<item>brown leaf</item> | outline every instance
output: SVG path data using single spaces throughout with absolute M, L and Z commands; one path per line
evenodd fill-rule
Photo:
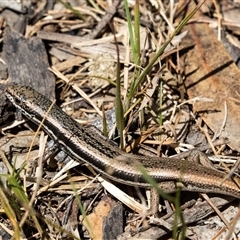
M 192 98 L 200 96 L 214 99 L 213 102 L 197 102 L 194 106 L 194 110 L 200 113 L 206 123 L 212 130 L 215 134 L 220 132 L 220 137 L 229 137 L 229 144 L 233 149 L 240 150 L 240 118 L 238 112 L 239 112 L 240 94 L 240 73 L 237 67 L 223 46 L 217 39 L 212 29 L 206 24 L 193 23 L 188 26 L 189 35 L 186 38 L 185 44 L 193 43 L 194 48 L 189 50 L 186 55 L 186 67 L 185 71 L 186 75 L 186 86 L 189 97 Z M 227 114 L 226 123 L 225 123 L 223 131 L 221 131 L 225 114 Z M 227 107 L 227 113 L 224 108 L 225 102 Z

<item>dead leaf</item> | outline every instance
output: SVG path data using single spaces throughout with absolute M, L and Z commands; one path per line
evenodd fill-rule
M 213 102 L 196 102 L 194 105 L 194 110 L 200 114 L 206 123 L 215 134 L 219 133 L 221 137 L 227 137 L 229 140 L 229 144 L 233 149 L 240 150 L 240 125 L 239 108 L 240 92 L 240 73 L 237 67 L 223 46 L 218 40 L 212 29 L 211 30 L 207 24 L 194 23 L 187 26 L 189 33 L 187 38 L 185 38 L 184 44 L 194 43 L 194 48 L 189 50 L 185 56 L 186 60 L 185 65 L 186 66 L 185 73 L 187 77 L 185 82 L 188 94 L 190 98 L 201 96 L 213 99 Z M 225 114 L 227 114 L 226 122 L 223 131 L 220 132 L 224 119 Z M 225 103 L 226 103 L 227 108 L 226 112 L 224 107 Z

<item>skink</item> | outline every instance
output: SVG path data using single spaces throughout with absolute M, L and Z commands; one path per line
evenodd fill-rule
M 31 88 L 26 86 L 22 86 L 12 83 L 6 89 L 6 95 L 16 108 L 20 110 L 28 119 L 36 124 L 40 124 L 44 116 L 46 117 L 43 123 L 42 128 L 53 140 L 60 144 L 61 148 L 65 150 L 71 157 L 78 161 L 82 161 L 92 166 L 97 171 L 107 178 L 127 185 L 150 188 L 150 184 L 146 182 L 139 169 L 139 165 L 143 166 L 151 177 L 157 181 L 164 191 L 169 193 L 175 191 L 179 182 L 180 182 L 183 190 L 190 191 L 218 193 L 225 195 L 233 196 L 240 199 L 240 190 L 233 179 L 227 179 L 221 185 L 220 183 L 226 175 L 222 172 L 196 163 L 186 159 L 185 160 L 157 157 L 150 157 L 128 154 L 120 150 L 117 146 L 113 144 L 104 137 L 95 132 L 93 128 L 80 126 L 79 124 L 64 112 L 55 103 L 47 115 L 46 114 L 50 107 L 52 102 L 41 94 Z

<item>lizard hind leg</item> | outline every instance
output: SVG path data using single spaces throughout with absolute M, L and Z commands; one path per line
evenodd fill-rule
M 152 215 L 156 216 L 158 215 L 159 207 L 159 198 L 161 195 L 164 199 L 164 195 L 175 192 L 177 190 L 177 186 L 175 182 L 173 181 L 164 181 L 166 182 L 162 182 L 158 183 L 159 192 L 157 189 L 153 188 L 151 188 L 150 197 L 150 206 L 148 211 L 148 215 Z

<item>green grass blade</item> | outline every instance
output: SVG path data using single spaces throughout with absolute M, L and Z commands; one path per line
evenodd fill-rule
M 19 184 L 18 180 L 16 179 L 14 175 L 9 175 L 8 179 L 7 177 L 9 187 L 10 187 L 14 194 L 14 195 L 25 209 L 30 212 L 30 214 L 40 235 L 42 235 L 43 231 L 40 224 L 39 223 L 38 219 L 36 218 L 35 213 L 30 209 L 29 211 L 29 200 L 25 192 L 24 191 L 23 187 Z M 23 226 L 25 219 L 23 218 L 20 222 L 19 227 Z M 28 215 L 27 213 L 27 215 L 26 218 Z
M 132 51 L 135 52 L 134 36 L 132 27 L 131 18 L 130 12 L 129 9 L 128 0 L 124 0 L 124 5 L 127 19 L 128 27 L 129 34 L 131 47 L 132 47 Z M 134 61 L 135 63 L 135 58 Z
M 158 183 L 150 176 L 149 175 L 144 167 L 140 165 L 139 167 L 138 165 L 138 170 L 141 172 L 143 177 L 146 181 L 147 182 L 155 189 L 156 189 L 160 196 L 161 196 L 165 199 L 171 202 L 175 202 L 174 201 L 175 198 L 166 193 L 161 189 L 159 187 Z
M 70 4 L 61 0 L 58 0 L 65 8 L 71 11 L 73 11 L 71 12 L 79 18 L 79 19 L 86 20 L 84 16 L 77 10 L 73 8 Z
M 14 239 L 20 239 L 20 231 L 19 224 L 16 217 L 15 212 L 16 209 L 13 209 L 10 203 L 10 196 L 7 196 L 3 190 L 4 188 L 2 184 L 1 183 L 0 192 L 0 199 L 1 205 L 5 212 L 8 218 L 11 222 L 13 226 L 14 230 Z
M 191 11 L 189 15 L 182 20 L 173 33 L 169 38 L 163 45 L 155 55 L 152 59 L 150 63 L 149 63 L 136 81 L 136 83 L 134 86 L 134 88 L 130 89 L 128 96 L 129 102 L 131 98 L 132 99 L 137 89 L 143 80 L 149 72 L 154 64 L 164 52 L 164 51 L 166 48 L 170 43 L 174 37 L 175 36 L 180 32 L 187 23 L 193 16 L 202 5 L 205 1 L 199 3 L 193 11 Z

